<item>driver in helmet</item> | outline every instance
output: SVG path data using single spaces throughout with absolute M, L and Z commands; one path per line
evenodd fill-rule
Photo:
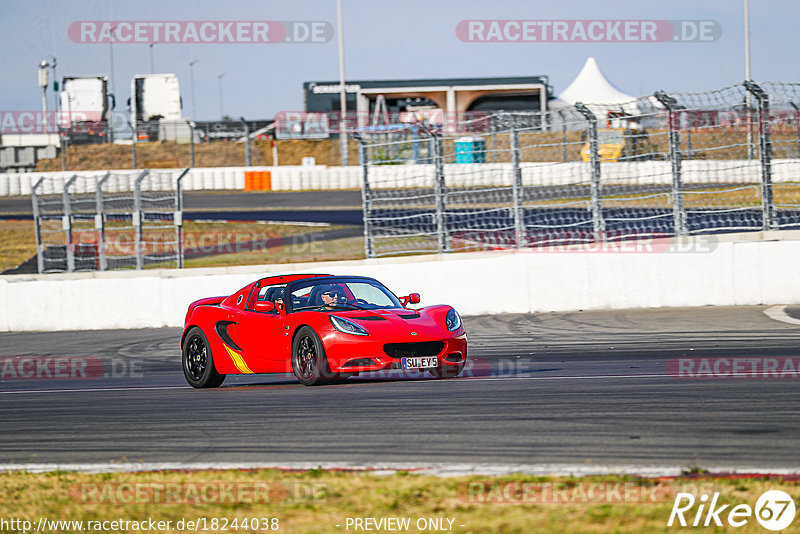
M 325 308 L 332 308 L 338 306 L 336 305 L 346 303 L 346 299 L 343 291 L 341 287 L 336 285 L 330 285 L 325 288 L 321 294 L 322 303 Z

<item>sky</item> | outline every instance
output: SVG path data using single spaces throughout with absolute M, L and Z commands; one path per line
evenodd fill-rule
M 609 80 L 624 92 L 638 97 L 658 91 L 707 91 L 741 82 L 745 77 L 744 0 L 617 0 L 606 2 L 587 0 L 536 1 L 530 0 L 342 0 L 346 79 L 351 80 L 547 75 L 556 95 L 574 79 L 588 56 L 593 56 Z M 158 43 L 153 48 L 155 72 L 175 73 L 180 81 L 185 116 L 191 116 L 190 61 L 194 60 L 195 119 L 219 120 L 219 74 L 223 73 L 223 114 L 264 120 L 281 111 L 303 110 L 302 85 L 305 81 L 339 80 L 336 0 L 169 0 L 105 1 L 97 0 L 0 0 L 0 61 L 5 75 L 0 76 L 0 111 L 41 110 L 41 90 L 37 83 L 38 63 L 57 56 L 59 77 L 110 74 L 109 44 L 74 42 L 67 33 L 71 23 L 84 21 L 324 21 L 333 27 L 333 38 L 321 43 Z M 713 20 L 721 29 L 721 36 L 712 42 L 557 42 L 463 42 L 455 31 L 460 20 L 525 20 L 548 21 L 571 19 L 594 20 Z M 800 3 L 795 0 L 750 0 L 750 20 L 752 80 L 800 82 L 800 36 L 795 23 L 800 19 Z M 146 44 L 113 44 L 113 82 L 118 111 L 125 108 L 133 75 L 150 73 L 150 47 Z

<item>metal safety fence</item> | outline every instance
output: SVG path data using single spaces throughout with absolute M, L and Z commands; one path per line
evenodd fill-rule
M 707 93 L 658 93 L 623 104 L 563 104 L 542 113 L 496 113 L 460 132 L 423 124 L 402 137 L 397 131 L 389 141 L 364 134 L 358 136 L 361 166 L 366 257 L 416 253 L 568 246 L 578 244 L 715 233 L 800 228 L 800 84 L 747 82 Z
M 33 186 L 31 194 L 37 251 L 37 267 L 39 273 L 126 269 L 141 269 L 151 266 L 183 268 L 183 198 L 182 181 L 188 172 L 188 167 L 176 178 L 168 171 L 145 170 L 135 173 L 132 192 L 129 186 L 131 173 L 108 172 L 101 176 L 83 176 L 76 174 L 62 181 L 41 179 Z

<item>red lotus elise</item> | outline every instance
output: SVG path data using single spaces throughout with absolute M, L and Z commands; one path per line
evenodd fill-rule
M 451 306 L 439 305 L 410 310 L 407 305 L 420 303 L 420 296 L 415 293 L 399 298 L 375 279 L 366 277 L 301 274 L 269 277 L 253 282 L 230 296 L 201 299 L 189 305 L 181 340 L 183 369 L 187 382 L 195 388 L 220 386 L 227 374 L 282 373 L 292 372 L 303 385 L 316 385 L 343 379 L 364 372 L 394 369 L 427 370 L 436 378 L 456 377 L 464 369 L 467 356 L 467 335 L 460 316 Z

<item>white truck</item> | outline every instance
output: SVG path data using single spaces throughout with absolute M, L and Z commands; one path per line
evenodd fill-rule
M 60 96 L 61 112 L 59 118 L 59 122 L 62 127 L 67 128 L 76 123 L 97 122 L 109 120 L 109 110 L 107 94 L 107 76 L 83 76 L 81 77 L 63 77 Z
M 152 128 L 140 129 L 144 125 L 158 125 L 158 138 L 162 140 L 176 140 L 185 141 L 183 138 L 189 135 L 189 128 L 186 120 L 182 118 L 182 103 L 178 79 L 175 74 L 151 74 L 147 75 L 137 75 L 132 79 L 131 88 L 131 114 L 133 126 L 137 129 L 139 140 L 152 139 L 155 132 Z

